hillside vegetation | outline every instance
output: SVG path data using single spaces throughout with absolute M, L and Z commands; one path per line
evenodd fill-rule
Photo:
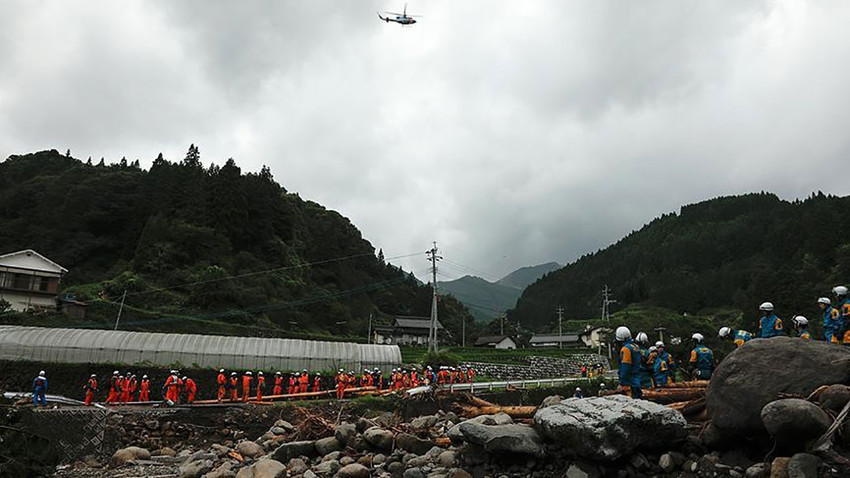
M 777 306 L 777 312 L 789 322 L 792 315 L 801 314 L 817 319 L 820 315 L 815 302 L 818 297 L 828 295 L 834 285 L 850 282 L 850 198 L 814 194 L 806 200 L 789 202 L 767 192 L 714 199 L 682 207 L 680 212 L 663 215 L 604 250 L 588 255 L 546 276 L 526 289 L 508 317 L 530 328 L 552 330 L 552 309 L 564 306 L 567 318 L 590 318 L 600 316 L 601 290 L 607 283 L 618 302 L 615 309 L 638 303 L 672 309 L 677 314 L 697 314 L 719 308 L 744 311 L 741 325 L 753 331 L 758 318 L 758 304 L 770 300 Z
M 64 290 L 92 303 L 85 322 L 72 322 L 63 317 L 5 314 L 3 322 L 101 327 L 114 322 L 122 293 L 127 292 L 121 328 L 186 332 L 365 339 L 370 313 L 377 323 L 388 322 L 393 314 L 427 316 L 430 312 L 430 290 L 411 275 L 386 262 L 348 219 L 279 186 L 266 166 L 259 173 L 243 173 L 231 158 L 222 165 L 202 166 L 199 149 L 191 145 L 185 158 L 175 163 L 158 156 L 148 171 L 124 160 L 112 165 L 85 163 L 54 150 L 11 157 L 0 164 L 0 253 L 32 248 L 68 268 Z M 454 337 L 460 337 L 461 319 L 470 317 L 463 305 L 447 297 L 440 302 L 440 320 Z

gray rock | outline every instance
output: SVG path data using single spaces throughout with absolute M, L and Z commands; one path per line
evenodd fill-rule
M 850 399 L 850 386 L 839 384 L 835 384 L 830 386 L 819 394 L 818 401 L 822 407 L 838 412 L 843 408 Z
M 452 412 L 447 412 L 443 417 L 444 420 L 456 423 L 460 421 L 459 418 L 456 413 Z
M 438 417 L 431 415 L 426 416 L 421 416 L 416 418 L 409 423 L 415 429 L 428 429 L 434 427 L 438 421 Z
M 433 447 L 433 443 L 429 440 L 420 438 L 410 434 L 405 433 L 401 433 L 396 436 L 396 446 L 401 449 L 419 455 L 423 455 L 429 451 Z
M 122 466 L 130 460 L 149 460 L 151 456 L 150 452 L 146 449 L 134 446 L 130 446 L 116 451 L 110 459 L 109 466 L 112 468 L 116 468 Z
M 233 470 L 233 463 L 229 461 L 223 463 L 219 466 L 211 471 L 205 474 L 202 478 L 235 478 L 236 474 Z
M 846 365 L 850 357 L 850 348 L 836 346 L 820 341 L 801 341 L 787 336 L 768 339 L 755 339 L 729 354 L 719 365 L 708 386 L 706 397 L 706 404 L 709 416 L 718 428 L 746 435 L 764 434 L 765 430 L 761 417 L 762 408 L 782 393 L 795 394 L 806 396 L 820 386 L 850 382 L 850 368 Z M 772 373 L 763 373 L 768 369 Z
M 372 464 L 375 466 L 383 464 L 386 460 L 386 456 L 382 454 L 378 453 L 373 456 L 372 460 Z
M 771 464 L 770 473 L 770 478 L 788 478 L 788 466 L 791 458 L 785 457 L 776 457 Z
M 401 474 L 405 468 L 405 465 L 399 461 L 394 462 L 390 463 L 386 466 L 387 471 L 395 475 L 396 474 Z
M 769 470 L 764 463 L 757 463 L 746 469 L 745 474 L 746 478 L 764 478 L 768 475 Z
M 557 405 L 538 410 L 534 417 L 534 426 L 542 436 L 563 446 L 568 453 L 600 460 L 615 460 L 638 449 L 656 450 L 680 442 L 687 436 L 685 418 L 677 411 L 645 400 L 634 400 L 624 396 L 614 395 L 602 397 L 593 397 L 582 399 L 569 398 Z
M 160 456 L 176 456 L 176 451 L 173 449 L 169 447 L 162 447 L 164 448 L 159 449 L 154 452 L 151 453 L 151 456 L 157 455 Z
M 236 448 L 237 450 L 242 456 L 252 458 L 256 458 L 265 454 L 263 447 L 252 441 L 243 441 L 238 444 Z
M 352 464 L 356 462 L 352 457 L 348 456 L 345 456 L 339 459 L 341 467 L 343 467 Z
M 289 433 L 294 432 L 295 428 L 292 424 L 287 421 L 280 419 L 282 420 L 277 420 L 274 425 L 274 427 L 277 427 L 282 429 L 286 432 L 284 433 Z
M 317 475 L 310 470 L 307 470 L 302 476 L 302 478 L 318 478 Z
M 348 446 L 350 442 L 357 434 L 357 430 L 355 424 L 343 423 L 336 428 L 334 436 L 339 442 L 346 446 Z
M 791 457 L 787 468 L 788 478 L 818 478 L 818 467 L 820 463 L 820 459 L 814 455 L 806 453 L 797 453 Z
M 252 467 L 248 466 L 241 468 L 238 472 L 237 471 L 236 478 L 253 478 L 254 476 Z
M 563 400 L 563 397 L 559 395 L 554 395 L 544 398 L 539 408 L 544 408 L 558 404 Z
M 675 461 L 670 453 L 665 453 L 659 458 L 659 462 L 658 464 L 661 469 L 666 473 L 670 473 L 676 469 Z
M 302 456 L 312 457 L 318 455 L 313 441 L 297 441 L 282 444 L 273 452 L 273 458 L 281 463 L 288 462 L 293 458 L 296 458 Z
M 393 413 L 387 412 L 379 416 L 374 419 L 373 421 L 375 425 L 383 427 L 390 427 L 394 425 L 396 420 Z
M 448 474 L 447 473 L 447 478 L 472 478 L 472 476 L 468 472 L 464 470 L 459 468 L 455 468 L 455 469 L 450 470 Z
M 303 459 L 299 458 L 293 458 L 288 462 L 287 467 L 291 475 L 295 475 L 302 474 L 310 468 Z
M 286 467 L 279 461 L 271 459 L 264 459 L 257 462 L 251 467 L 253 472 L 253 478 L 281 478 L 286 477 Z
M 208 460 L 215 461 L 219 456 L 215 453 L 207 452 L 203 450 L 199 450 L 191 454 L 184 458 L 183 464 L 188 464 L 195 461 L 203 461 Z
M 284 435 L 288 433 L 286 429 L 285 429 L 281 427 L 275 426 L 271 428 L 270 428 L 269 432 L 276 436 Z
M 210 471 L 213 467 L 213 460 L 197 460 L 184 464 L 179 467 L 179 478 L 199 478 L 204 474 Z
M 369 469 L 362 465 L 354 463 L 345 466 L 339 469 L 337 473 L 337 478 L 369 478 L 370 474 Z
M 393 447 L 394 438 L 392 432 L 377 427 L 373 427 L 364 431 L 363 436 L 364 440 L 371 445 L 381 450 L 390 451 Z
M 210 447 L 210 450 L 220 456 L 222 456 L 227 455 L 231 450 L 232 452 L 231 448 L 218 444 L 213 443 Z
M 341 456 L 341 452 L 337 451 L 326 454 L 322 457 L 320 461 L 339 460 Z
M 495 415 L 481 415 L 452 426 L 447 430 L 446 434 L 453 444 L 460 445 L 464 439 L 463 435 L 460 431 L 460 424 L 468 422 L 486 425 L 500 425 L 514 423 L 510 416 L 504 413 L 500 413 Z
M 761 412 L 761 418 L 765 428 L 770 435 L 776 439 L 779 445 L 793 449 L 803 449 L 806 442 L 822 435 L 832 423 L 832 419 L 816 405 L 806 400 L 800 399 L 781 399 L 768 403 Z
M 374 421 L 361 417 L 355 422 L 355 427 L 357 432 L 362 433 L 368 429 L 378 425 Z
M 649 468 L 650 464 L 646 457 L 639 453 L 636 453 L 630 457 L 629 463 L 637 470 L 645 470 Z
M 447 450 L 440 453 L 437 460 L 440 466 L 447 468 L 455 466 L 457 460 L 456 453 L 450 450 Z
M 527 426 L 510 424 L 502 425 L 482 425 L 468 421 L 460 424 L 460 430 L 467 441 L 480 445 L 489 453 L 502 453 L 506 452 L 541 456 L 545 454 L 541 437 L 533 428 Z
M 330 460 L 326 461 L 322 461 L 317 465 L 312 468 L 314 472 L 320 475 L 326 476 L 330 476 L 336 473 L 340 468 L 340 463 L 336 460 Z
M 327 437 L 315 441 L 314 445 L 319 455 L 326 455 L 335 451 L 342 450 L 344 447 L 342 443 L 334 437 Z
M 405 462 L 404 462 L 408 468 L 413 467 L 419 467 L 424 469 L 430 465 L 427 458 L 423 456 L 417 456 Z
M 421 469 L 417 467 L 406 469 L 403 474 L 403 478 L 425 478 L 425 474 Z
M 588 463 L 576 462 L 569 466 L 564 476 L 566 478 L 598 478 L 600 474 L 596 466 Z

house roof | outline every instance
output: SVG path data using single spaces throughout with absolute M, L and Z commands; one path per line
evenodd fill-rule
M 395 325 L 396 327 L 412 329 L 423 329 L 427 330 L 430 329 L 430 318 L 411 318 L 395 317 Z M 437 329 L 443 329 L 442 325 L 438 319 L 437 324 Z
M 482 345 L 486 345 L 497 344 L 507 338 L 513 340 L 510 336 L 504 335 L 499 336 L 482 336 L 477 339 L 474 345 L 477 346 Z
M 33 250 L 29 249 L 0 255 L 0 267 L 7 267 L 46 272 L 51 272 L 59 274 L 63 274 L 68 272 L 68 270 Z
M 567 334 L 563 334 L 559 336 L 558 334 L 534 334 L 530 340 L 530 343 L 534 344 L 537 343 L 556 343 L 561 342 L 565 343 L 570 342 L 575 342 L 579 341 L 579 335 L 575 333 L 569 333 Z

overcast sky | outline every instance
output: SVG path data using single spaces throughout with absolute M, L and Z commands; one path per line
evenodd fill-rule
M 230 156 L 247 172 L 267 164 L 284 188 L 345 214 L 387 258 L 421 252 L 419 256 L 393 261 L 426 279 L 425 251 L 436 239 L 444 257 L 441 281 L 471 273 L 492 281 L 521 266 L 556 261 L 563 264 L 608 245 L 662 213 L 677 211 L 681 205 L 721 195 L 767 190 L 791 200 L 817 190 L 847 196 L 850 143 L 850 2 L 754 1 L 490 1 L 410 0 L 407 13 L 424 15 L 412 28 L 378 21 L 376 10 L 402 10 L 404 1 L 226 1 L 2 0 L 0 4 L 0 157 L 54 148 L 80 158 L 139 159 L 146 167 L 160 151 L 171 161 L 181 160 L 191 142 L 199 145 L 204 162 L 221 164 Z

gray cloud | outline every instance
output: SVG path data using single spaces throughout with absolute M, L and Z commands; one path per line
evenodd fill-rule
M 47 148 L 70 149 L 78 156 L 152 159 L 160 150 L 174 160 L 183 155 L 189 143 L 199 143 L 204 160 L 220 163 L 231 155 L 247 171 L 268 163 L 280 184 L 348 216 L 389 257 L 422 251 L 422 256 L 397 261 L 417 274 L 425 271 L 424 251 L 437 239 L 447 259 L 443 279 L 474 271 L 492 280 L 524 265 L 554 260 L 564 263 L 609 244 L 661 214 L 687 203 L 722 195 L 770 189 L 791 200 L 817 190 L 845 195 L 850 188 L 839 173 L 850 149 L 846 135 L 849 68 L 848 5 L 782 1 L 683 3 L 670 0 L 645 2 L 409 2 L 409 12 L 426 15 L 410 29 L 377 21 L 374 8 L 400 9 L 403 1 L 372 6 L 356 2 L 290 1 L 29 2 L 11 0 L 0 8 L 0 156 Z

